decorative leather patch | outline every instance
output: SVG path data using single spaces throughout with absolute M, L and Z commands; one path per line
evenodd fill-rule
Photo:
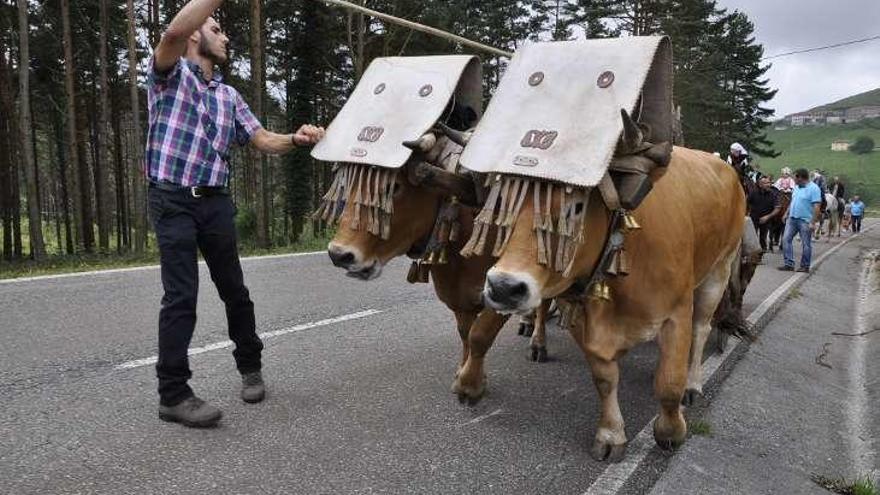
M 517 155 L 514 159 L 513 164 L 518 166 L 529 167 L 535 167 L 539 164 L 539 160 L 537 158 L 528 156 L 521 155 Z
M 558 131 L 549 131 L 529 130 L 522 139 L 520 145 L 525 148 L 534 148 L 544 150 L 550 149 L 558 135 Z
M 384 132 L 384 128 L 380 127 L 367 126 L 363 128 L 359 134 L 357 140 L 363 142 L 376 142 L 381 137 Z
M 614 72 L 610 71 L 606 71 L 601 73 L 597 80 L 597 86 L 604 89 L 610 86 L 614 82 L 615 76 Z
M 530 77 L 528 81 L 530 86 L 536 86 L 540 85 L 543 81 L 545 76 L 543 72 L 538 71 L 538 72 L 533 73 Z
M 366 156 L 368 151 L 362 148 L 352 148 L 350 152 L 351 156 L 362 158 Z

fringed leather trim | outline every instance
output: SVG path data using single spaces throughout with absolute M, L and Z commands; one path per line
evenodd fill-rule
M 498 231 L 492 252 L 493 256 L 500 257 L 510 241 L 514 227 L 530 189 L 533 195 L 533 226 L 537 240 L 538 262 L 542 265 L 549 266 L 559 272 L 569 273 L 573 264 L 576 249 L 584 241 L 584 225 L 590 192 L 590 188 L 579 188 L 519 177 L 494 175 L 487 178 L 487 185 L 490 189 L 484 207 L 476 217 L 472 236 L 460 253 L 466 257 L 484 254 L 489 232 L 494 225 Z M 560 198 L 559 208 L 555 209 L 553 201 L 556 193 Z
M 314 216 L 330 223 L 337 223 L 349 201 L 354 209 L 349 226 L 354 230 L 364 228 L 370 233 L 386 240 L 390 237 L 391 221 L 393 213 L 393 195 L 399 170 L 355 164 L 343 164 L 337 170 L 333 181 L 329 189 L 322 199 L 321 204 Z

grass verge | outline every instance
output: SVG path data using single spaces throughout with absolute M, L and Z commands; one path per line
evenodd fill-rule
M 689 430 L 693 435 L 704 436 L 712 436 L 712 429 L 711 424 L 703 420 L 693 420 L 689 425 Z
M 849 482 L 843 478 L 833 478 L 817 474 L 813 474 L 810 479 L 818 485 L 827 490 L 842 495 L 880 495 L 880 490 L 872 477 L 868 475 L 862 476 L 851 482 Z
M 61 254 L 51 255 L 41 262 L 36 262 L 30 259 L 11 261 L 0 261 L 0 280 L 8 279 L 100 270 L 104 270 L 154 265 L 159 263 L 159 256 L 154 242 L 151 249 L 142 254 L 128 253 L 112 253 L 108 254 L 90 253 L 84 253 L 72 255 Z M 246 245 L 240 246 L 240 253 L 242 257 L 320 251 L 325 250 L 330 237 L 319 236 L 315 237 L 310 236 L 296 243 L 269 249 L 259 249 Z

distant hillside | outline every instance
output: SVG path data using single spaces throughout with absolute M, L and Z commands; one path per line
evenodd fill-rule
M 871 137 L 880 147 L 880 118 L 860 122 L 834 126 L 802 127 L 768 131 L 768 138 L 774 142 L 774 149 L 783 153 L 778 158 L 770 158 L 756 157 L 756 161 L 763 172 L 777 176 L 780 169 L 785 166 L 796 168 L 802 167 L 812 170 L 817 168 L 824 171 L 827 176 L 839 175 L 843 177 L 850 193 L 858 193 L 870 201 L 872 207 L 880 207 L 880 149 L 866 155 L 856 155 L 848 151 L 836 152 L 831 150 L 831 143 L 836 140 L 845 140 L 851 143 L 858 137 L 863 135 Z
M 832 103 L 813 108 L 806 112 L 844 110 L 854 107 L 861 106 L 867 106 L 880 105 L 880 88 L 848 97 Z

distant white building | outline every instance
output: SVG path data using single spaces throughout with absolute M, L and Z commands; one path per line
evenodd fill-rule
M 874 105 L 869 106 L 859 106 L 850 108 L 846 112 L 846 122 L 855 122 L 860 120 L 880 117 L 880 106 Z
M 831 145 L 831 151 L 848 151 L 850 145 L 849 141 L 845 140 L 834 140 Z

